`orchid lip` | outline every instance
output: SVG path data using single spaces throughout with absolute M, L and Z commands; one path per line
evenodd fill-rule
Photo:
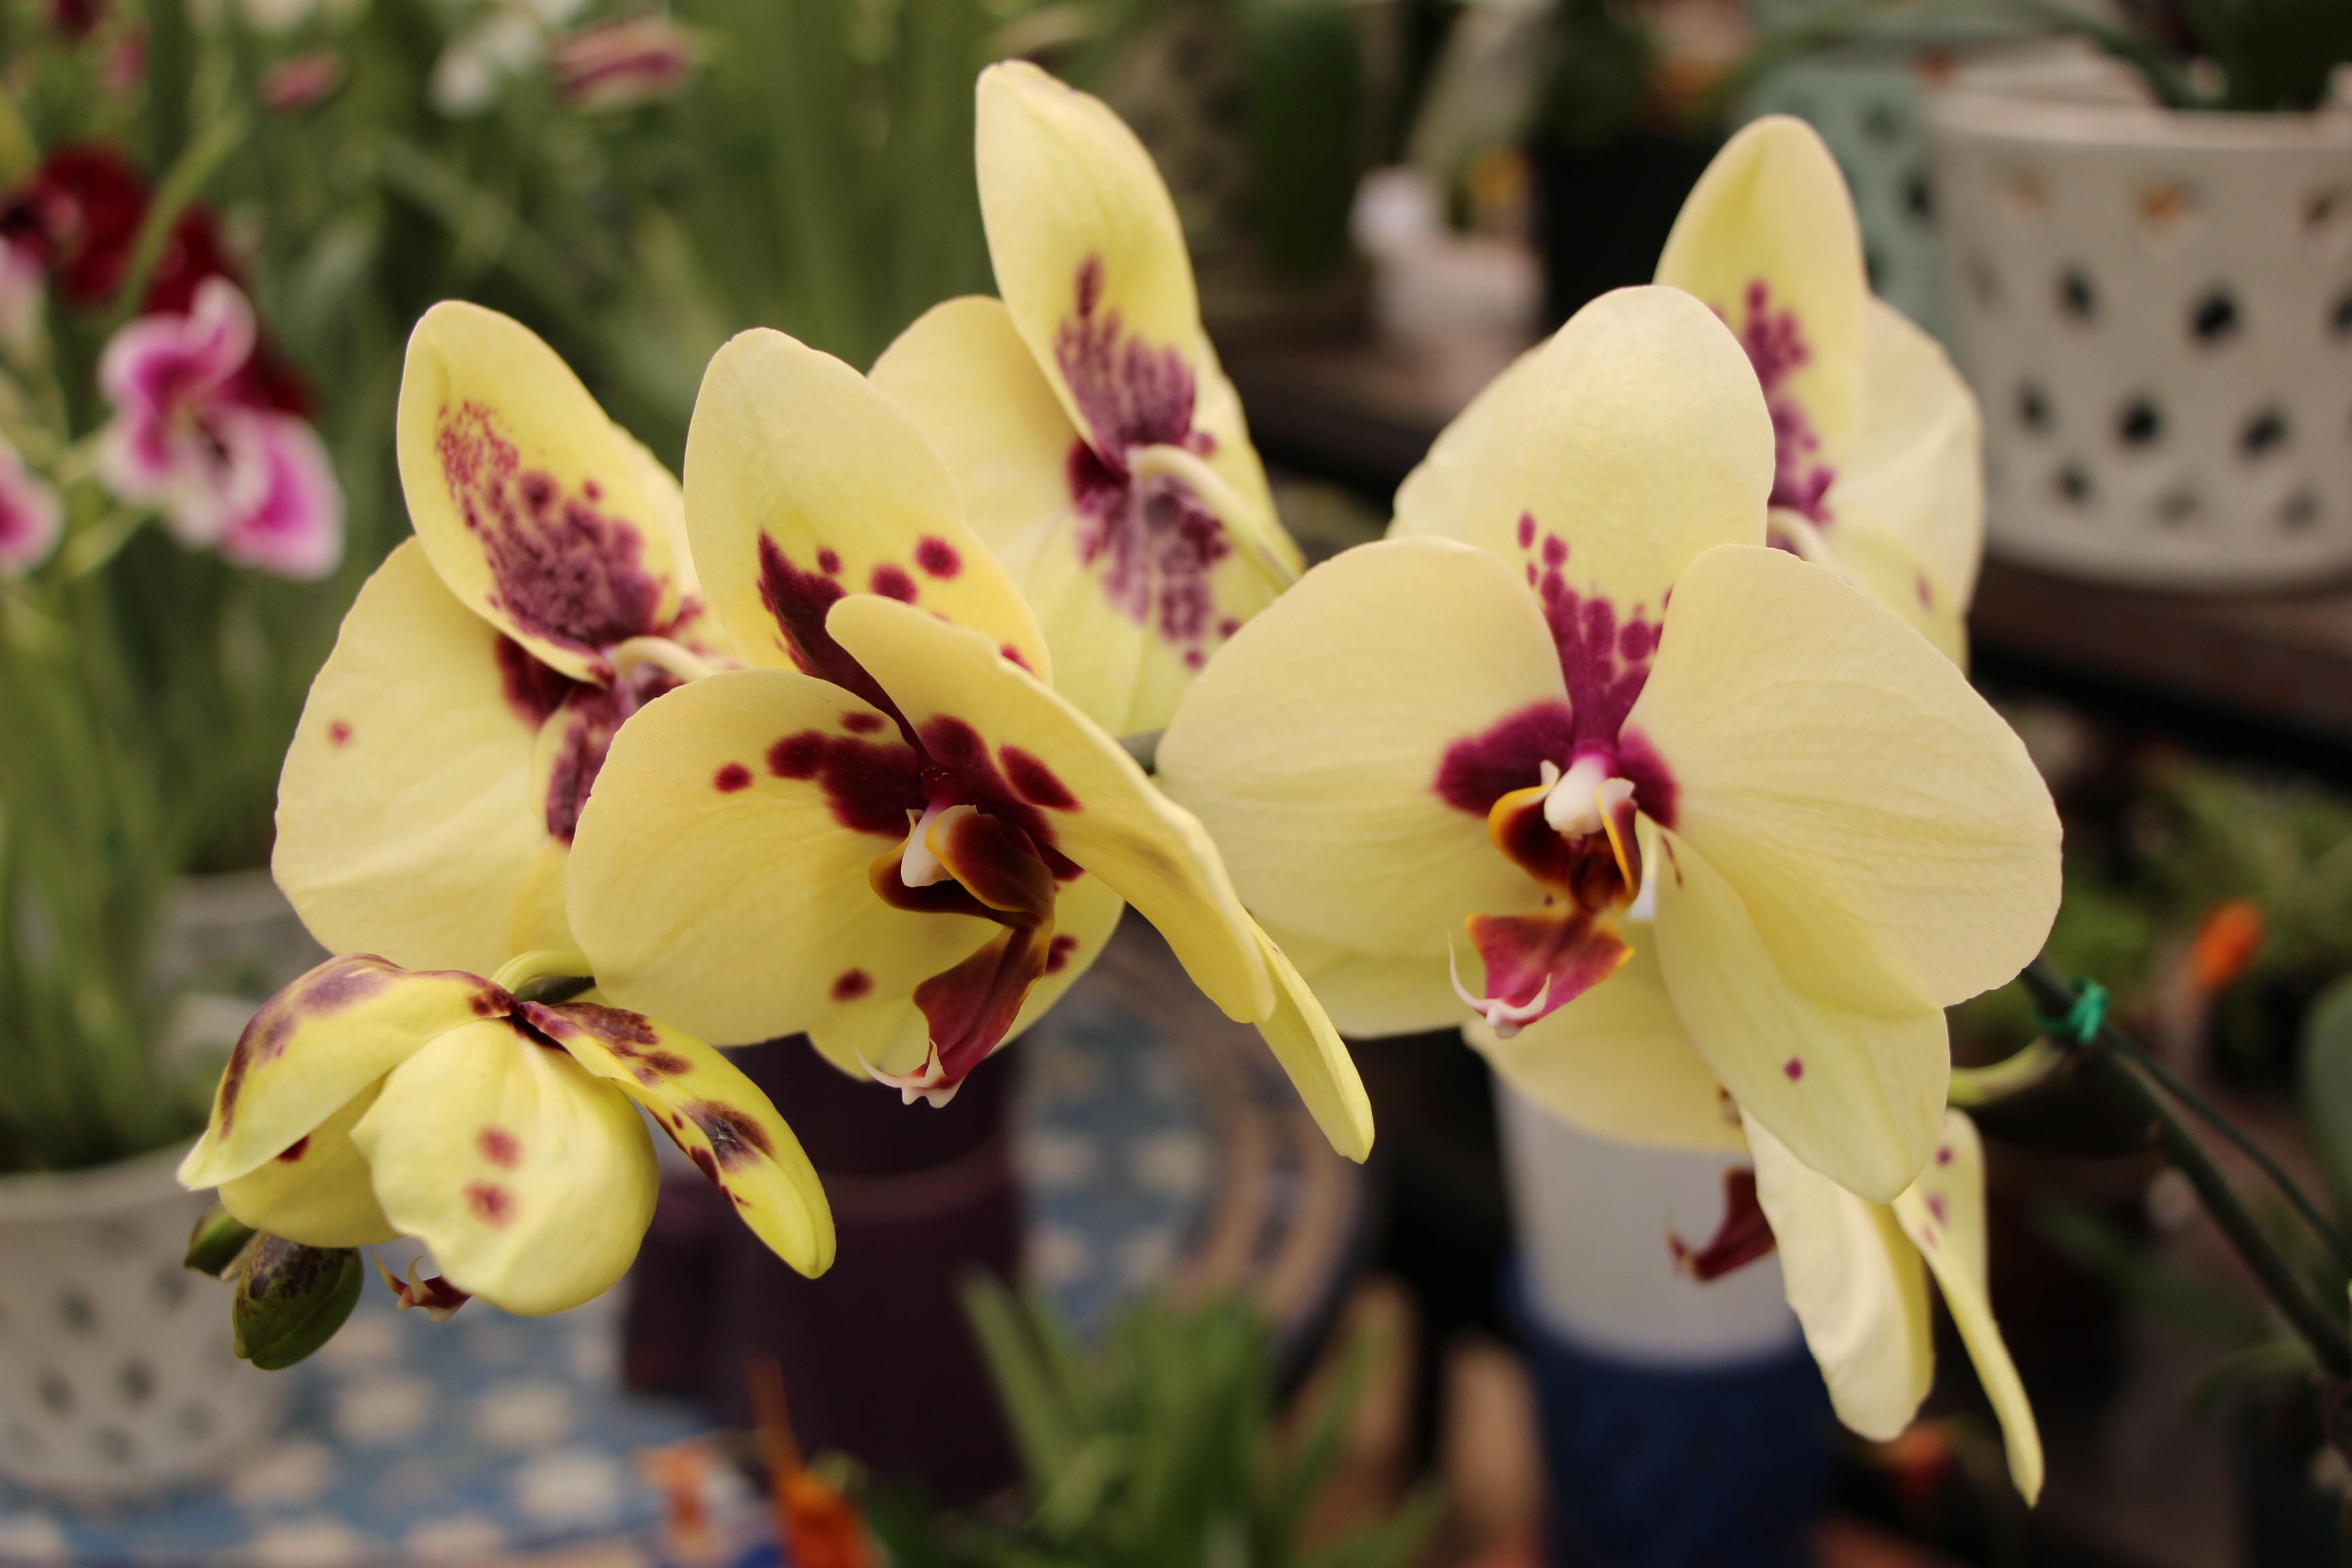
M 1454 992 L 1462 1002 L 1491 1027 L 1498 1038 L 1507 1040 L 1516 1037 L 1523 1025 L 1543 1016 L 1551 983 L 1548 977 L 1532 999 L 1525 1004 L 1516 1005 L 1498 998 L 1481 999 L 1471 994 L 1460 978 L 1457 954 L 1449 937 L 1449 973 Z
M 858 1060 L 868 1075 L 877 1081 L 901 1091 L 903 1105 L 911 1105 L 919 1098 L 936 1109 L 944 1108 L 952 1100 L 961 1087 L 961 1079 L 947 1082 L 940 1082 L 941 1065 L 935 1050 L 927 1055 L 922 1069 L 914 1074 L 893 1074 L 877 1067 L 858 1052 Z

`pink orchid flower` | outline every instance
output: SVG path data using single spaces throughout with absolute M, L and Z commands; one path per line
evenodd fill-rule
M 189 548 L 217 548 L 229 562 L 291 578 L 311 580 L 331 573 L 341 558 L 343 502 L 323 445 L 307 421 L 254 402 L 239 374 L 253 355 L 257 335 L 251 307 L 232 282 L 215 276 L 199 285 L 186 314 L 152 313 L 131 321 L 107 344 L 99 376 L 116 415 L 100 437 L 98 471 L 109 489 L 125 501 L 156 506 L 174 537 Z
M 17 576 L 39 565 L 56 546 L 60 533 L 62 509 L 58 495 L 49 485 L 29 471 L 14 449 L 0 441 L 0 576 Z

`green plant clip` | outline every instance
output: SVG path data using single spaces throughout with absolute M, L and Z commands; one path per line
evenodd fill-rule
M 2095 980 L 2077 975 L 2072 980 L 2077 994 L 2072 1005 L 2063 1016 L 2051 1015 L 2037 1008 L 2033 1015 L 2034 1025 L 2046 1035 L 2065 1040 L 2077 1047 L 2088 1047 L 2096 1039 L 2105 1024 L 2110 994 L 2105 986 Z

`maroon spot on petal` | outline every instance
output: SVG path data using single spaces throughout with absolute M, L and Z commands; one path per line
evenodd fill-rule
M 917 598 L 917 586 L 910 574 L 895 563 L 885 563 L 874 568 L 869 579 L 870 590 L 876 595 L 911 604 Z
M 1517 525 L 1517 542 L 1522 550 L 1532 549 L 1536 533 L 1536 524 L 1531 513 L 1522 511 Z
M 583 479 L 583 489 L 587 499 L 592 501 L 600 500 L 603 496 L 603 488 L 599 482 L 593 479 Z
M 571 693 L 582 685 L 541 661 L 512 639 L 501 635 L 493 648 L 499 669 L 504 698 L 511 711 L 535 731 L 563 706 Z
M 960 572 L 962 564 L 960 553 L 945 541 L 935 537 L 927 536 L 919 541 L 915 554 L 916 563 L 920 569 L 930 575 L 943 579 L 955 577 Z
M 928 801 L 916 751 L 896 741 L 866 741 L 810 730 L 782 737 L 767 752 L 769 772 L 780 779 L 813 780 L 824 791 L 833 818 L 844 827 L 897 839 L 906 836 L 908 811 L 921 812 Z
M 509 1190 L 499 1184 L 484 1182 L 468 1183 L 463 1190 L 470 1209 L 478 1218 L 495 1227 L 503 1228 L 512 1218 L 513 1196 Z
M 338 720 L 331 722 L 328 731 L 328 736 L 331 745 L 340 748 L 348 743 L 352 734 L 352 725 L 343 721 Z
M 524 1015 L 551 1033 L 575 1026 L 585 1030 L 611 1048 L 620 1052 L 624 1047 L 651 1047 L 659 1044 L 659 1032 L 643 1014 L 592 1003 L 575 1002 L 551 1006 L 529 1003 L 518 1005 Z M 676 1070 L 686 1070 L 682 1062 Z
M 546 830 L 557 841 L 569 844 L 608 752 L 613 737 L 624 722 L 647 702 L 681 684 L 677 677 L 649 663 L 639 665 L 608 687 L 575 684 L 554 722 L 563 725 L 551 763 L 542 809 Z
M 843 713 L 840 721 L 842 727 L 852 733 L 864 735 L 878 732 L 886 727 L 887 721 L 881 715 L 863 710 L 853 710 Z
M 1218 637 L 1222 640 L 1231 639 L 1238 631 L 1242 624 L 1237 618 L 1226 617 L 1220 620 L 1216 628 Z
M 852 968 L 836 976 L 829 991 L 832 1000 L 841 1003 L 855 1001 L 867 995 L 873 988 L 873 980 L 863 969 Z
M 1063 811 L 1077 810 L 1077 799 L 1042 760 L 1021 748 L 1008 745 L 1000 749 L 999 754 L 1009 780 L 1021 795 L 1034 805 Z
M 1948 1222 L 1946 1200 L 1941 1194 L 1931 1193 L 1927 1194 L 1926 1205 L 1938 1226 L 1948 1226 Z
M 523 470 L 519 448 L 500 434 L 492 410 L 468 402 L 440 413 L 436 447 L 451 500 L 483 552 L 493 580 L 488 600 L 520 629 L 559 646 L 594 655 L 632 636 L 666 634 L 670 627 L 659 620 L 664 584 L 644 564 L 645 536 L 632 521 L 600 510 L 603 491 L 571 494 L 547 473 Z
M 942 714 L 925 723 L 918 738 L 932 764 L 923 772 L 935 789 L 947 785 L 947 797 L 975 805 L 980 812 L 999 818 L 1026 836 L 1056 880 L 1066 881 L 1079 874 L 1079 868 L 1059 852 L 1050 819 L 1004 776 L 992 758 L 986 742 L 968 722 Z M 895 832 L 904 833 L 903 821 Z
M 1066 967 L 1072 955 L 1079 945 L 1077 938 L 1066 934 L 1057 934 L 1051 940 L 1044 970 L 1048 974 L 1060 973 Z
M 299 1163 L 307 1152 L 310 1142 L 310 1135 L 306 1134 L 296 1141 L 275 1157 L 277 1161 L 288 1163 Z
M 1567 703 L 1547 700 L 1507 717 L 1483 733 L 1454 743 L 1445 752 L 1433 786 L 1449 805 L 1484 819 L 1502 795 L 1540 784 L 1540 763 L 1549 760 L 1557 763 L 1569 755 L 1574 734 L 1574 717 Z
M 1792 1082 L 1801 1081 L 1804 1073 L 1804 1066 L 1801 1058 L 1792 1057 L 1784 1064 L 1783 1070 L 1785 1076 Z
M 1790 509 L 1822 526 L 1832 521 L 1824 499 L 1836 470 L 1814 458 L 1822 440 L 1790 386 L 1794 376 L 1813 357 L 1795 310 L 1773 310 L 1769 284 L 1760 278 L 1749 282 L 1744 296 L 1745 318 L 1738 334 L 1763 390 L 1775 437 L 1775 473 L 1769 505 Z
M 1923 608 L 1931 608 L 1933 605 L 1933 597 L 1929 582 L 1923 573 L 1916 575 L 1916 590 L 1918 600 Z
M 773 1146 L 766 1131 L 748 1113 L 721 1102 L 704 1100 L 684 1107 L 686 1112 L 709 1141 L 710 1153 L 719 1168 L 730 1171 L 773 1153 Z
M 1537 566 L 1534 562 L 1530 561 L 1525 564 L 1525 573 L 1526 580 L 1529 586 L 1533 587 L 1538 584 L 1539 574 Z
M 1016 647 L 1008 643 L 1002 645 L 999 651 L 1005 659 L 1024 670 L 1035 673 L 1025 658 Z
M 1547 567 L 1557 568 L 1565 563 L 1569 554 L 1569 546 L 1559 535 L 1548 533 L 1545 537 L 1541 552 L 1543 563 Z
M 1634 784 L 1638 807 L 1662 826 L 1674 827 L 1677 819 L 1679 790 L 1673 773 L 1643 731 L 1628 726 L 1620 731 L 1617 744 L 1616 773 Z
M 721 766 L 714 774 L 713 786 L 720 793 L 736 793 L 749 787 L 754 779 L 751 771 L 741 763 L 730 762 Z
M 1204 655 L 1200 647 L 1192 647 L 1184 650 L 1182 661 L 1187 668 L 1197 671 L 1202 668 L 1205 662 Z
M 714 1184 L 723 1185 L 718 1164 L 710 1152 L 698 1143 L 687 1150 L 690 1158 L 698 1170 Z
M 510 1132 L 497 1127 L 485 1128 L 478 1136 L 477 1146 L 485 1160 L 503 1169 L 514 1170 L 520 1163 L 520 1151 L 519 1142 Z
M 846 591 L 834 577 L 840 569 L 839 558 L 829 550 L 819 552 L 824 575 L 802 571 L 766 533 L 761 533 L 759 542 L 761 598 L 782 634 L 785 651 L 802 672 L 840 686 L 898 721 L 902 731 L 908 729 L 901 714 L 867 671 L 834 640 L 824 626 L 827 613 Z
M 1936 1156 L 1936 1163 L 1939 1165 L 1948 1165 L 1952 1160 L 1952 1151 L 1948 1145 L 1938 1146 Z
M 1552 634 L 1574 718 L 1574 751 L 1612 749 L 1625 718 L 1645 685 L 1659 632 L 1641 605 L 1622 613 L 1615 602 L 1601 595 L 1583 595 L 1568 586 L 1556 566 L 1545 571 L 1537 586 L 1548 626 Z
M 843 563 L 840 555 L 831 548 L 820 548 L 817 558 L 821 572 L 829 576 L 837 576 L 842 571 Z

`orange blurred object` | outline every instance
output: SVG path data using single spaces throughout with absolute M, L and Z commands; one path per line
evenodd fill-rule
M 837 1488 L 806 1469 L 791 1427 L 781 1373 L 773 1357 L 762 1355 L 751 1358 L 747 1373 L 759 1434 L 770 1472 L 778 1530 L 794 1568 L 878 1568 L 878 1554 L 856 1504 Z
M 2206 912 L 2189 950 L 2189 967 L 2196 986 L 2209 995 L 2220 993 L 2242 973 L 2260 949 L 2265 931 L 2265 920 L 2259 906 L 2252 900 L 2241 898 L 2220 901 Z

